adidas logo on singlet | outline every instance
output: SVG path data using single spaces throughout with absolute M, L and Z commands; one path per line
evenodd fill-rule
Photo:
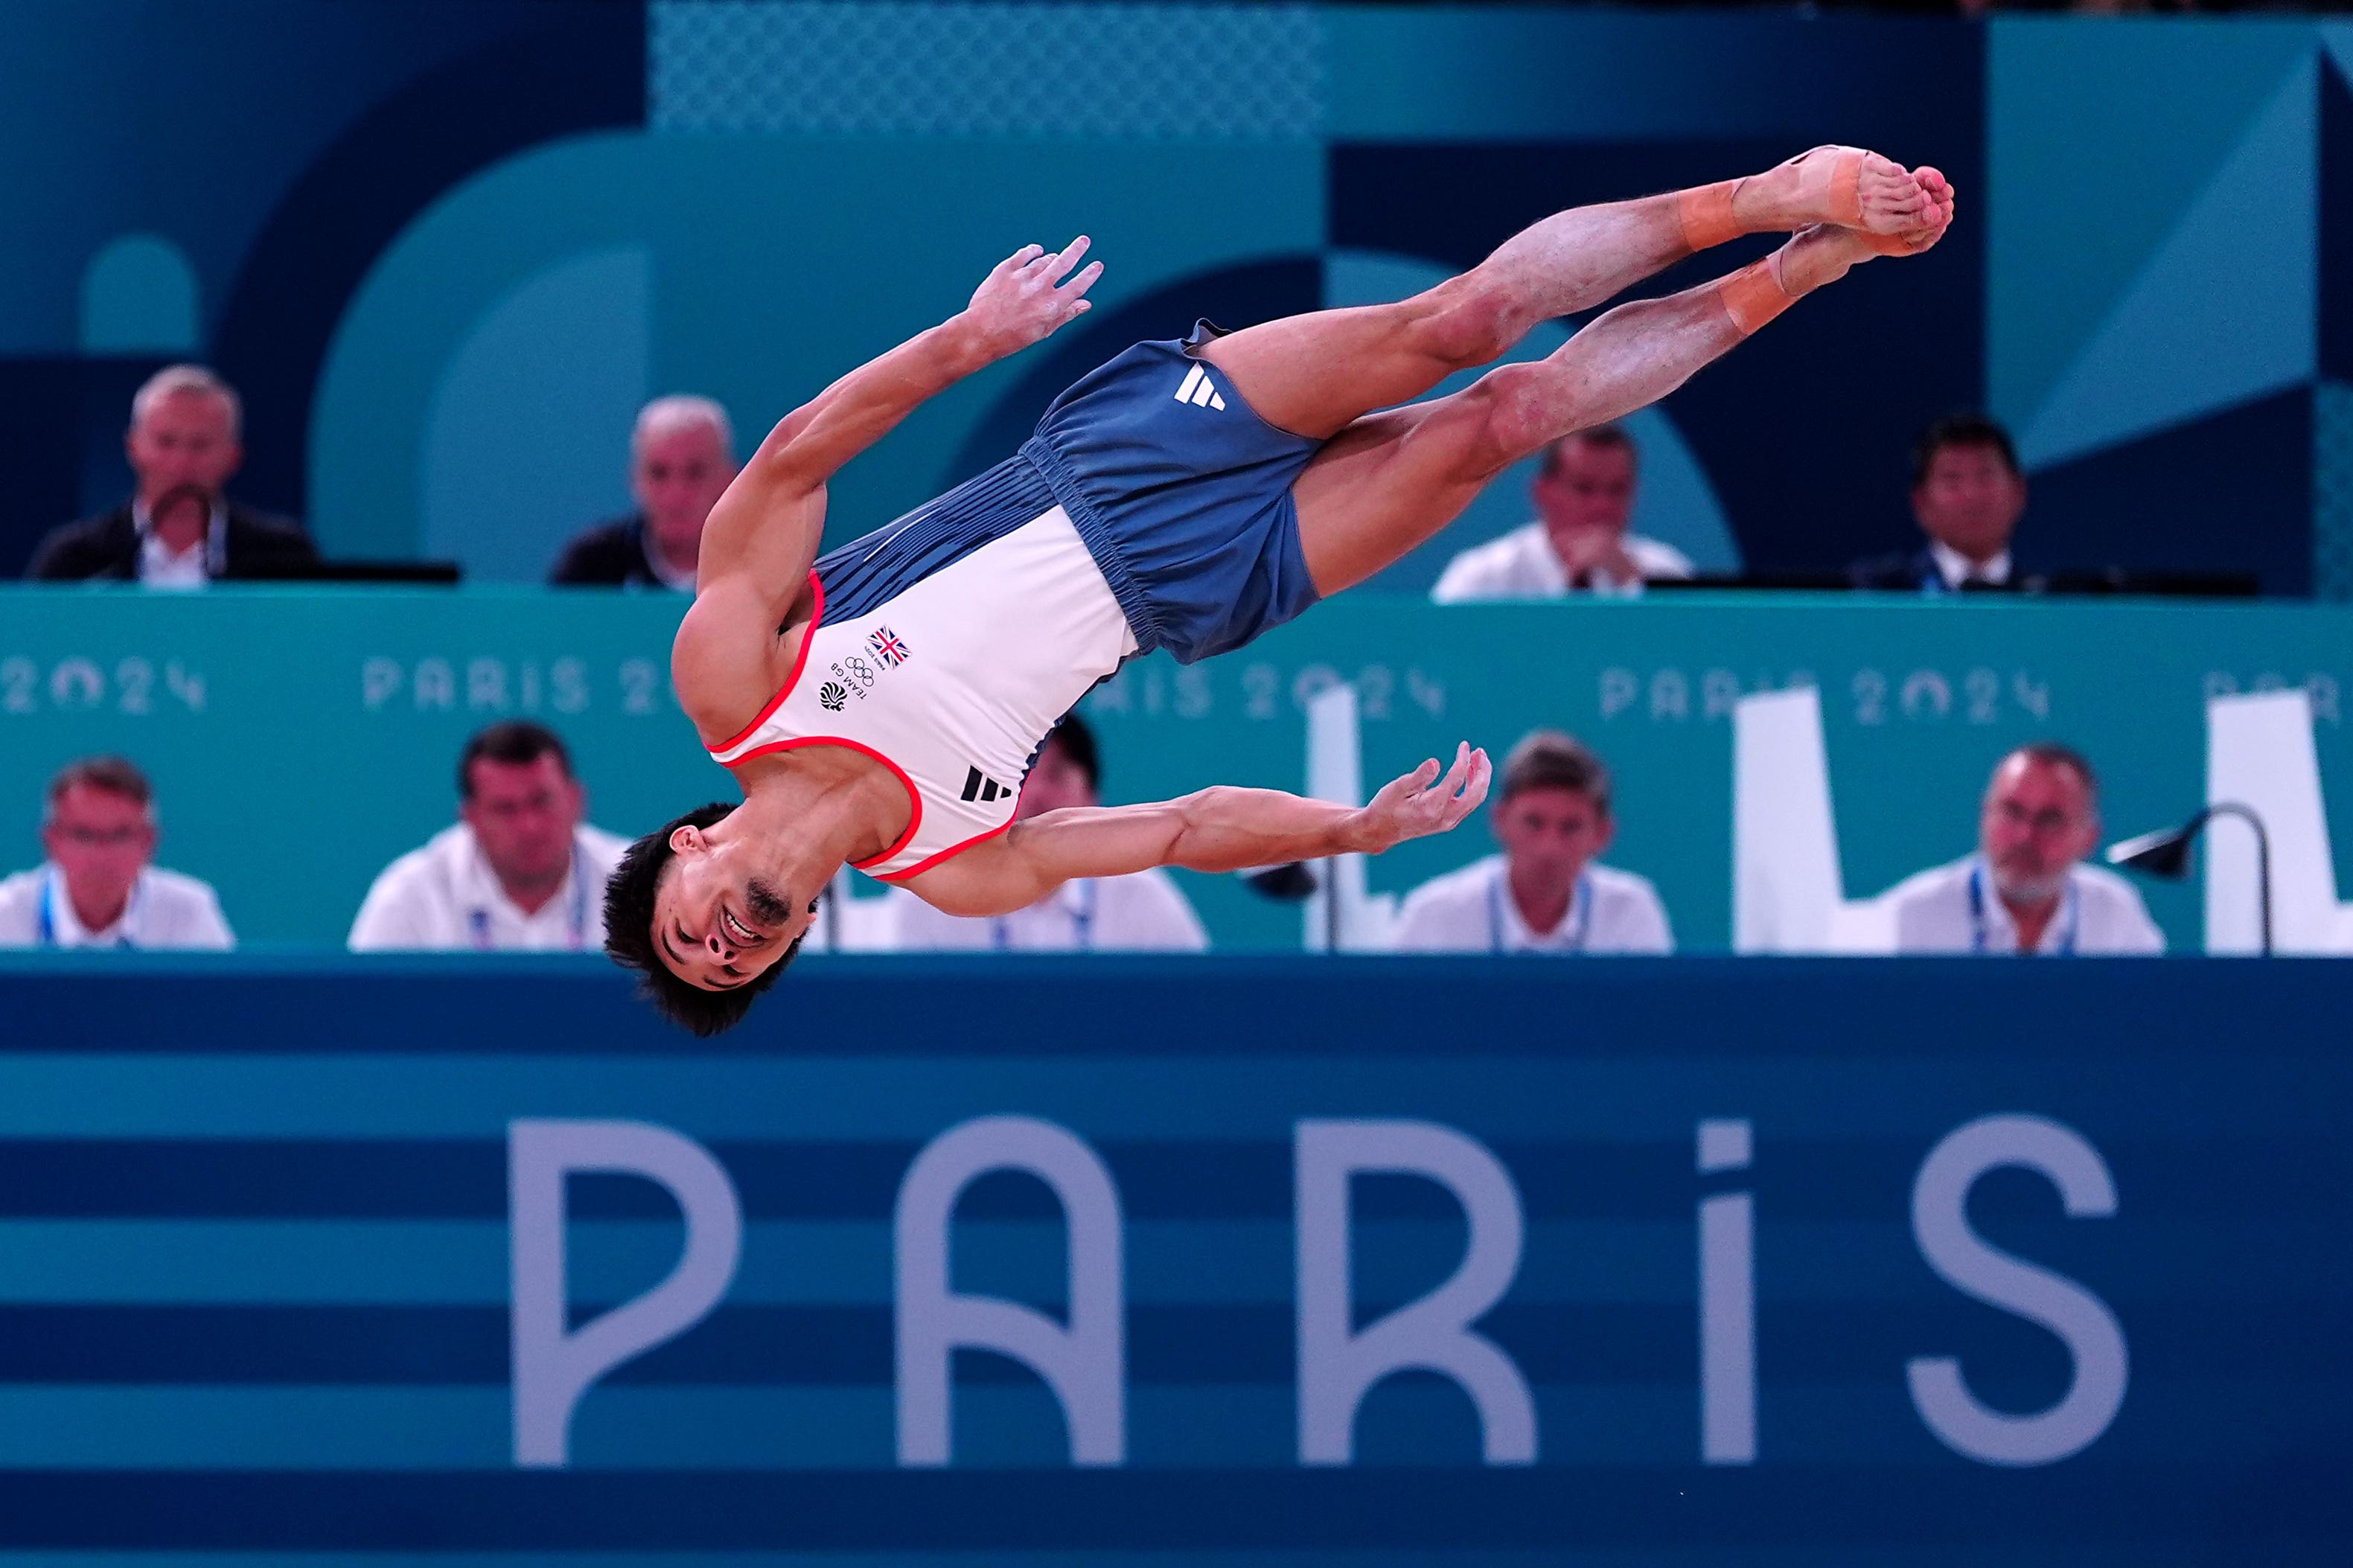
M 1226 405 L 1202 365 L 1194 363 L 1175 395 L 1175 399 L 1179 402 L 1222 410 Z
M 960 797 L 965 802 L 989 802 L 1015 794 L 1014 790 L 985 776 L 976 767 L 968 767 L 968 774 Z

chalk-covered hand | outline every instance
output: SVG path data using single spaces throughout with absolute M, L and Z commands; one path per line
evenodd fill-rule
M 1090 308 L 1084 293 L 1103 272 L 1100 261 L 1078 268 L 1091 243 L 1082 235 L 1058 252 L 1050 253 L 1035 244 L 1027 246 L 994 268 L 974 294 L 966 313 L 992 358 L 1003 358 L 1035 343 Z
M 1442 779 L 1435 758 L 1384 786 L 1355 820 L 1352 836 L 1363 852 L 1378 853 L 1406 840 L 1449 831 L 1465 820 L 1485 799 L 1493 770 L 1486 752 L 1463 742 Z

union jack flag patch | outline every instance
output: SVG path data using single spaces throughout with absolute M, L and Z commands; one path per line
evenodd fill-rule
M 871 651 L 888 667 L 896 667 L 904 662 L 909 656 L 909 651 L 905 644 L 886 626 L 870 634 L 868 640 Z

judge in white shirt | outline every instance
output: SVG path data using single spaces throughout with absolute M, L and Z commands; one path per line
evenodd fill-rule
M 1559 598 L 1580 592 L 1623 595 L 1638 594 L 1645 580 L 1692 577 L 1693 563 L 1674 547 L 1628 531 L 1638 480 L 1637 451 L 1629 435 L 1613 424 L 1564 436 L 1546 449 L 1530 492 L 1539 516 L 1521 528 L 1454 556 L 1431 593 L 1440 604 Z
M 1407 895 L 1392 934 L 1400 952 L 1557 954 L 1668 953 L 1674 950 L 1669 921 L 1654 888 L 1646 879 L 1597 863 L 1614 836 L 1609 773 L 1595 752 L 1562 732 L 1539 730 L 1516 743 L 1501 772 L 1501 796 L 1491 808 L 1491 826 L 1503 851 L 1426 883 Z
M 1914 447 L 1910 499 L 1915 517 L 1928 542 L 1917 552 L 1856 562 L 1848 567 L 1848 579 L 1856 587 L 1936 595 L 1970 591 L 2010 591 L 2036 585 L 2017 572 L 2010 545 L 2027 500 L 2027 487 L 2010 436 L 2000 424 L 1978 415 L 1955 415 L 1933 422 Z
M 1156 868 L 1118 877 L 1073 879 L 1033 905 L 997 917 L 962 917 L 946 914 L 902 889 L 889 895 L 896 923 L 894 946 L 902 951 L 1199 952 L 1209 946 L 1206 931 L 1183 892 L 1165 869 Z M 1016 810 L 1017 822 L 1063 808 L 1092 806 L 1100 804 L 1101 758 L 1091 729 L 1073 712 L 1049 735 L 1024 782 Z
M 492 725 L 470 740 L 459 761 L 460 821 L 391 863 L 375 880 L 349 932 L 352 951 L 596 951 L 604 943 L 604 886 L 628 845 L 626 839 L 585 824 L 586 796 L 560 737 L 534 722 L 511 721 Z
M 0 947 L 131 949 L 230 949 L 235 942 L 213 889 L 202 881 L 151 864 L 158 840 L 152 787 L 137 768 L 121 757 L 104 756 L 73 763 L 51 782 L 41 837 L 47 858 L 43 866 L 0 879 Z
M 1981 806 L 1979 849 L 1968 858 L 1916 874 L 1881 897 L 1892 919 L 1896 952 L 1909 953 L 2078 955 L 2161 954 L 2166 944 L 2136 889 L 2114 872 L 2081 864 L 2100 838 L 2096 779 L 2086 758 L 2064 745 L 2043 742 L 2014 751 L 1997 765 Z

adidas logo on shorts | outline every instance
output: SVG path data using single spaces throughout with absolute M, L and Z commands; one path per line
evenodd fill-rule
M 1203 364 L 1194 363 L 1175 395 L 1176 401 L 1222 410 L 1226 405 L 1208 376 Z

